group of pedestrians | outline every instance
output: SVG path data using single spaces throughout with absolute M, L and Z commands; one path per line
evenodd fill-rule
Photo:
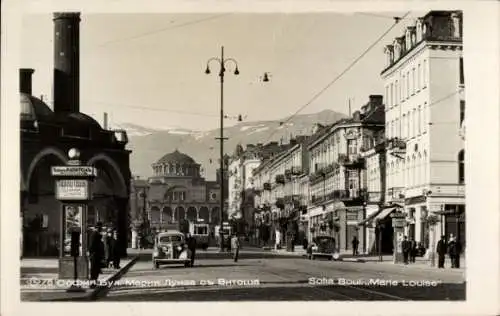
M 420 250 L 421 248 L 413 238 L 410 238 L 410 240 L 408 240 L 407 236 L 404 236 L 402 244 L 403 260 L 405 264 L 411 263 L 415 263 L 416 261 L 416 257 L 420 254 L 418 253 L 422 254 Z
M 446 253 L 450 256 L 451 268 L 460 268 L 460 257 L 462 253 L 462 245 L 460 241 L 456 239 L 452 234 L 447 242 L 446 236 L 442 236 L 437 245 L 436 251 L 438 255 L 438 268 L 444 268 L 445 259 Z
M 89 245 L 90 269 L 90 281 L 96 281 L 101 273 L 103 268 L 109 268 L 120 269 L 120 254 L 118 244 L 118 239 L 117 230 L 109 229 L 103 233 L 103 226 L 101 222 L 98 222 L 95 227 L 95 230 L 91 233 Z M 95 287 L 95 282 L 93 282 L 92 287 Z

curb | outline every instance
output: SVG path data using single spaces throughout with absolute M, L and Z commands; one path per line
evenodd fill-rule
M 111 289 L 111 287 L 102 286 L 98 286 L 88 295 L 82 297 L 72 298 L 63 298 L 59 299 L 47 300 L 46 301 L 56 302 L 67 301 L 95 301 L 105 296 Z M 123 275 L 127 273 L 130 268 L 139 260 L 139 256 L 138 255 L 122 268 L 107 279 L 106 278 L 107 283 L 116 281 L 120 279 Z
M 114 282 L 120 279 L 123 275 L 127 273 L 130 268 L 139 260 L 139 256 L 134 257 L 130 262 L 117 272 L 106 280 L 108 282 L 106 283 Z M 98 286 L 89 296 L 88 299 L 92 301 L 98 300 L 100 298 L 104 297 L 111 289 L 111 287 L 102 286 Z

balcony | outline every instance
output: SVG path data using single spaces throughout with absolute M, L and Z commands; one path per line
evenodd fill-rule
M 263 189 L 269 191 L 271 191 L 272 187 L 271 189 L 271 183 L 267 182 L 266 181 L 263 185 Z
M 285 184 L 285 176 L 283 174 L 279 174 L 275 176 L 275 183 L 280 184 Z
M 315 205 L 322 203 L 325 200 L 323 195 L 317 196 L 313 195 L 312 197 L 311 195 L 311 203 Z
M 371 191 L 373 192 L 367 192 L 367 202 L 376 203 L 380 202 L 382 198 L 382 192 L 375 192 Z
M 394 153 L 401 154 L 405 154 L 406 152 L 406 143 L 405 141 L 398 138 L 389 138 L 391 139 L 387 139 L 385 143 L 386 145 L 386 149 L 394 151 Z
M 293 194 L 295 195 L 286 195 L 284 198 L 285 203 L 299 202 L 301 200 L 302 196 L 297 194 Z
M 358 200 L 362 201 L 366 198 L 367 192 L 366 194 L 366 189 L 360 189 L 358 190 L 335 190 L 330 192 L 325 196 L 322 195 L 318 196 L 312 196 L 311 200 L 312 204 L 317 204 L 333 200 L 347 201 L 354 200 Z
M 387 200 L 388 201 L 392 201 L 403 200 L 405 197 L 404 192 L 405 188 L 401 187 L 392 187 L 387 190 L 387 196 L 386 194 Z
M 292 175 L 298 176 L 302 174 L 303 172 L 302 168 L 299 166 L 293 166 L 291 169 Z
M 350 159 L 346 154 L 339 154 L 338 160 L 340 164 L 346 167 L 347 168 L 361 169 L 365 168 L 365 158 L 360 155 L 352 155 Z

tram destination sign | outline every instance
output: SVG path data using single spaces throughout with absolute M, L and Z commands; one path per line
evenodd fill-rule
M 88 180 L 82 179 L 62 179 L 56 181 L 56 198 L 59 200 L 88 200 L 90 197 L 90 184 Z
M 97 171 L 95 167 L 89 166 L 54 166 L 51 168 L 51 172 L 52 176 L 75 177 L 91 177 L 96 176 Z

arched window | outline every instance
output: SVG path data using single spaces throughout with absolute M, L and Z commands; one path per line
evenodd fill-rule
M 465 175 L 464 156 L 464 151 L 463 149 L 459 152 L 458 157 L 458 180 L 460 184 L 464 184 L 465 182 Z

